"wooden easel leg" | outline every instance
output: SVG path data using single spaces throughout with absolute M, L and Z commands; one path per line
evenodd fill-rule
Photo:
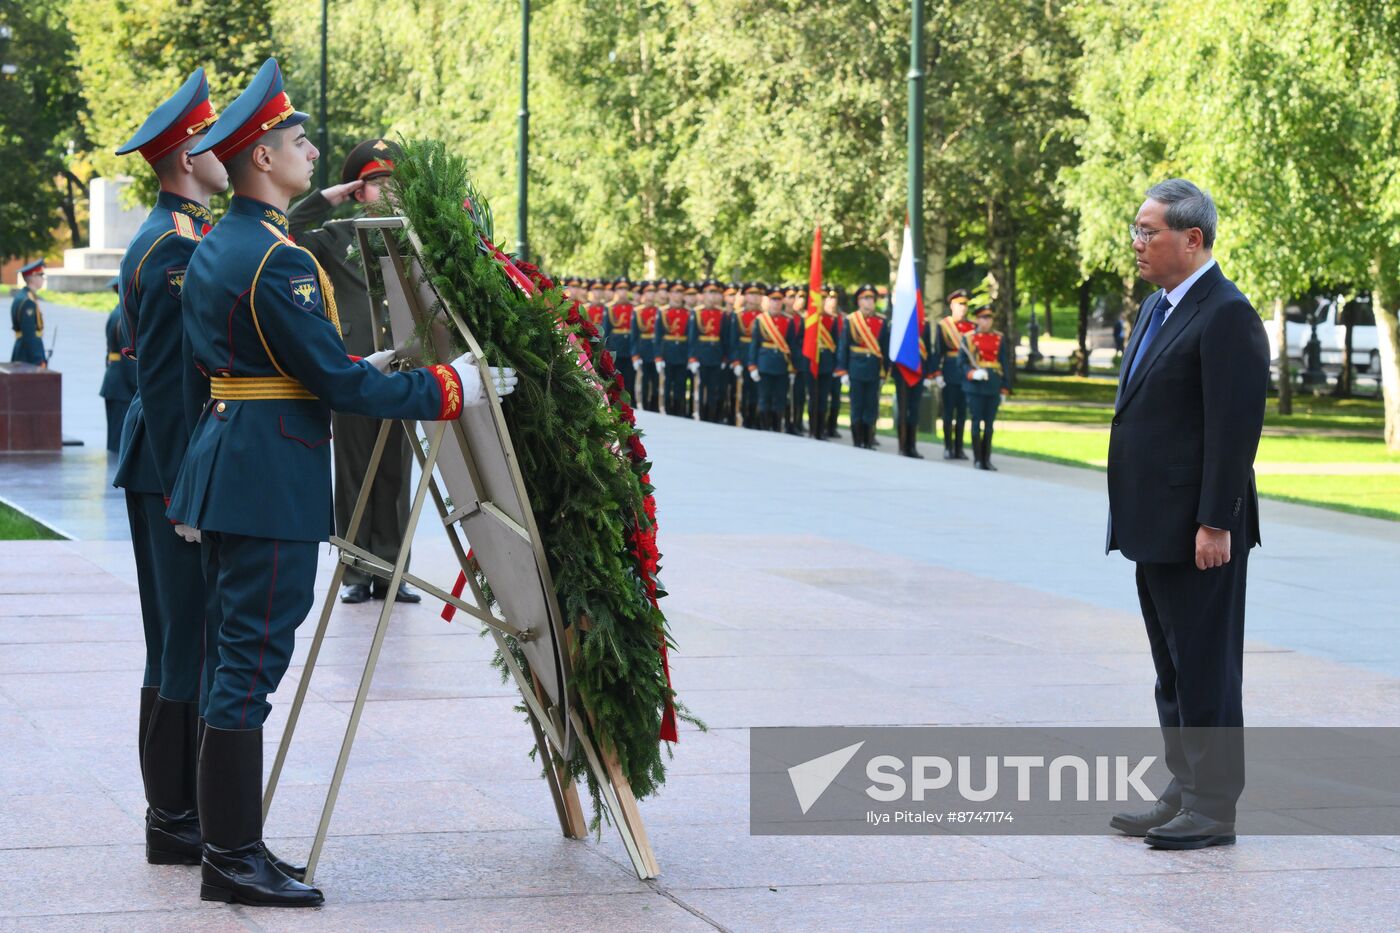
M 346 568 L 345 563 L 338 561 L 314 636 L 302 672 L 270 774 L 266 783 L 263 802 L 263 818 L 266 820 L 302 709 L 312 674 L 314 670 Z M 346 539 L 353 543 L 356 537 L 366 509 L 369 496 L 386 444 L 388 434 L 395 424 L 386 420 L 380 427 L 346 534 Z
M 325 840 L 333 811 L 385 636 L 409 555 L 409 547 L 401 548 L 388 583 L 386 596 L 375 631 L 336 765 L 308 860 L 305 877 L 307 883 L 311 883 Z M 416 491 L 404 536 L 405 542 L 412 541 L 432 479 L 432 471 L 448 425 L 444 422 L 435 424 L 432 430 L 430 447 Z
M 646 880 L 658 877 L 659 870 L 630 788 L 615 758 L 607 763 L 595 748 L 588 731 L 578 713 L 577 708 L 572 708 L 569 714 L 581 745 L 600 788 L 604 800 L 613 816 L 620 835 L 639 879 Z M 625 794 L 626 803 L 624 804 L 621 794 Z
M 538 750 L 544 764 L 544 774 L 555 804 L 563 833 L 567 838 L 582 839 L 587 837 L 587 825 L 575 783 L 569 775 L 567 768 L 555 763 L 553 751 L 537 719 L 527 705 L 530 723 L 535 736 Z M 534 694 L 543 707 L 546 703 L 546 698 L 538 683 L 534 681 Z

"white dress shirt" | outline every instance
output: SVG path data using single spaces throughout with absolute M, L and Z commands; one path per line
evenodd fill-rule
M 1169 318 L 1171 314 L 1182 301 L 1195 282 L 1211 268 L 1216 265 L 1216 260 L 1212 257 L 1182 282 L 1166 294 L 1166 299 L 1170 304 L 1163 318 L 1163 324 Z

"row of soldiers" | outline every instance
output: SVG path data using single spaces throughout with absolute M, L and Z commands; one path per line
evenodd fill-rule
M 994 470 L 990 460 L 993 426 L 1000 399 L 1010 391 L 1012 345 L 992 328 L 992 307 L 980 306 L 969 321 L 969 294 L 961 289 L 948 295 L 949 314 L 919 333 L 920 366 L 916 372 L 897 372 L 891 354 L 888 309 L 876 310 L 888 291 L 866 284 L 854 290 L 855 310 L 841 312 L 841 291 L 831 284 L 822 289 L 820 313 L 812 311 L 809 286 L 674 280 L 587 279 L 571 276 L 562 279 L 566 294 L 580 306 L 604 338 L 631 395 L 644 409 L 708 421 L 823 439 L 840 437 L 837 426 L 844 388 L 849 392 L 852 445 L 869 450 L 878 445 L 875 429 L 883 383 L 892 373 L 896 392 L 895 419 L 901 455 L 922 459 L 917 447 L 917 423 L 923 392 L 936 386 L 942 393 L 944 459 L 969 459 L 963 448 L 965 425 L 971 413 L 973 458 L 976 468 Z M 816 367 L 808 355 L 807 328 L 815 328 Z

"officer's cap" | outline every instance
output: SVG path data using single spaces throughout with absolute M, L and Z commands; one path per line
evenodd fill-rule
M 994 313 L 992 306 L 988 304 L 989 305 L 983 305 L 976 309 L 973 315 L 977 317 L 988 316 L 992 316 Z
M 773 298 L 785 298 L 788 293 L 786 289 L 779 285 L 774 285 L 769 288 L 767 292 L 768 297 Z
M 867 294 L 874 296 L 878 295 L 876 288 L 870 284 L 863 284 L 857 288 L 854 298 L 858 299 Z
M 970 299 L 969 293 L 964 289 L 958 289 L 948 294 L 946 301 L 950 305 L 956 302 L 968 303 Z
M 120 156 L 138 150 L 148 163 L 154 164 L 190 137 L 206 131 L 217 119 L 209 99 L 208 84 L 203 68 L 198 68 L 188 77 L 175 94 L 156 108 L 132 137 L 115 152 Z
M 692 281 L 684 284 L 684 292 L 687 294 L 697 294 L 701 291 L 698 283 Z
M 358 180 L 370 180 L 387 176 L 392 173 L 396 159 L 400 154 L 399 147 L 391 141 L 383 138 L 377 138 L 362 142 L 352 149 L 343 165 L 340 179 L 342 184 Z
M 614 289 L 619 288 L 631 288 L 632 284 L 631 280 L 627 276 L 623 275 L 615 278 L 613 284 Z
M 41 258 L 21 267 L 20 272 L 22 276 L 27 276 L 44 270 L 45 264 L 45 260 Z
M 237 154 L 252 145 L 268 131 L 298 126 L 309 118 L 308 114 L 295 110 L 283 88 L 283 80 L 276 58 L 269 58 L 246 89 L 225 110 L 207 133 L 203 141 L 191 150 L 192 155 L 212 150 L 220 161 L 227 163 Z
M 764 295 L 766 292 L 764 285 L 756 282 L 744 284 L 743 291 L 744 294 L 751 294 Z

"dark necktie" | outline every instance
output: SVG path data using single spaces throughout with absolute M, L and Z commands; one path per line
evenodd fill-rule
M 1144 357 L 1148 348 L 1160 329 L 1171 306 L 1165 295 L 1153 307 L 1147 327 L 1139 344 L 1131 364 L 1126 382 L 1131 380 L 1140 362 Z

